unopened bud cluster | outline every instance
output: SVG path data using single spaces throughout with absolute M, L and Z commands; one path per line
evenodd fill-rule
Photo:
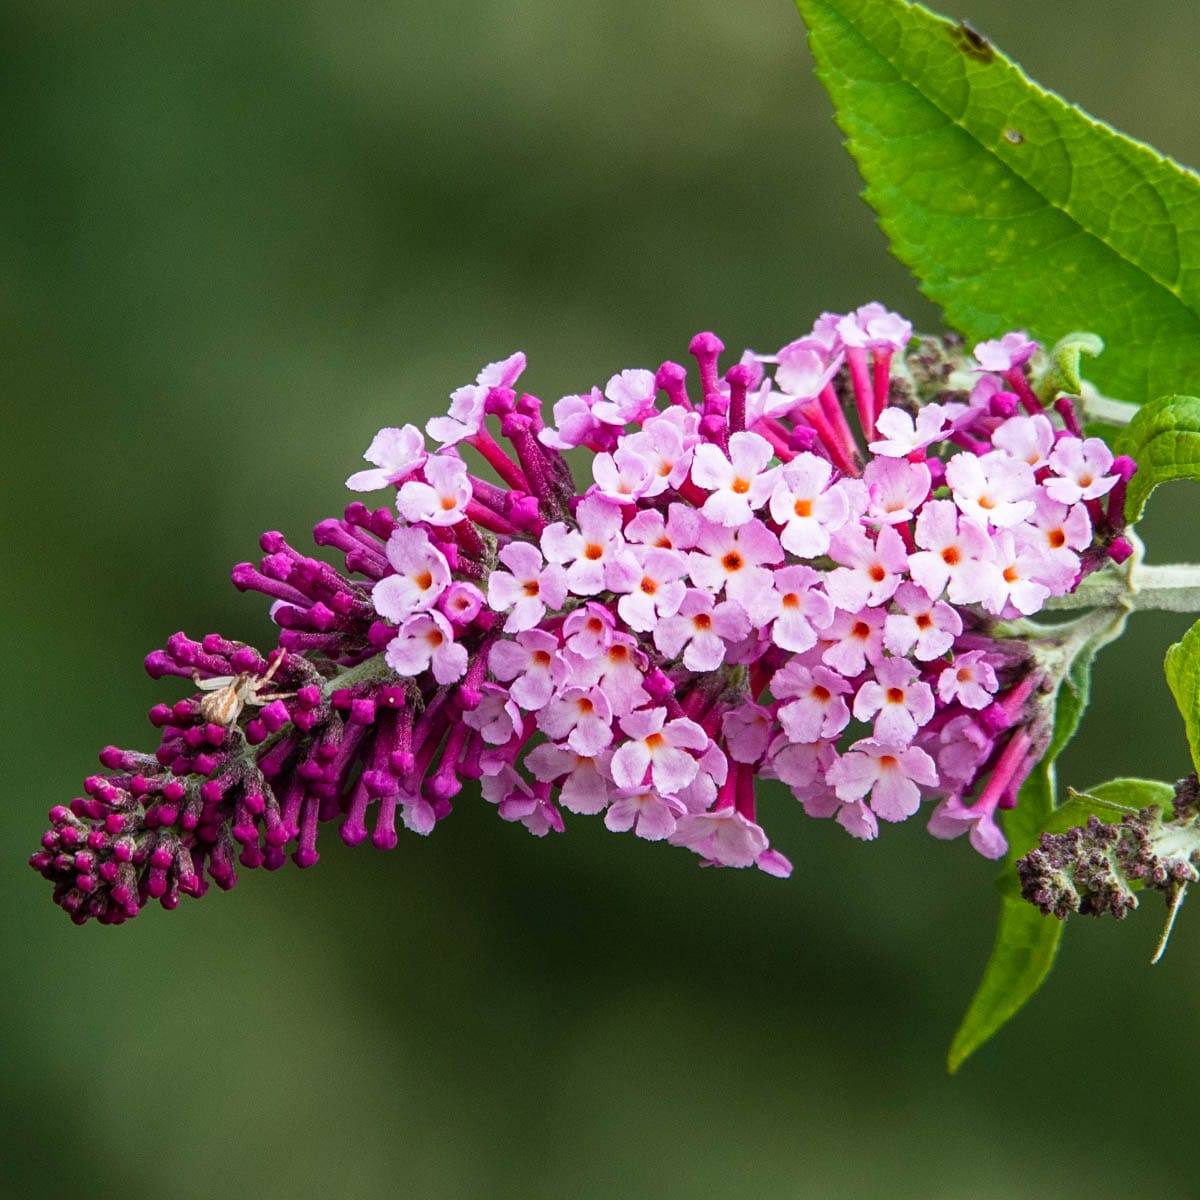
M 1123 816 L 1120 822 L 1106 823 L 1093 814 L 1085 826 L 1071 828 L 1060 834 L 1042 833 L 1038 846 L 1016 863 L 1023 897 L 1041 909 L 1042 913 L 1064 919 L 1072 913 L 1123 918 L 1138 905 L 1137 890 L 1149 888 L 1169 893 L 1200 878 L 1196 865 L 1200 862 L 1200 809 L 1197 805 L 1197 782 L 1194 774 L 1177 785 L 1173 817 L 1164 821 L 1161 809 L 1152 806 Z

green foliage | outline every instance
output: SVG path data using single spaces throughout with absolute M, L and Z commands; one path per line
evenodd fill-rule
M 1010 853 L 999 884 L 1003 894 L 994 945 L 981 981 L 952 1040 L 947 1059 L 947 1067 L 952 1074 L 1020 1010 L 1041 985 L 1053 965 L 1063 927 L 1059 921 L 1046 917 L 1020 897 L 1016 884 L 1015 860 L 1010 843 Z M 1040 763 L 1021 790 L 1018 807 L 1009 816 L 1021 815 L 1026 824 L 1036 824 L 1037 819 L 1048 820 L 1053 809 L 1053 764 Z
M 904 0 L 797 0 L 821 79 L 834 101 L 837 119 L 867 185 L 865 193 L 897 255 L 916 274 L 926 294 L 943 307 L 949 323 L 971 339 L 989 338 L 1018 325 L 1048 345 L 1076 329 L 1095 330 L 1111 348 L 1088 372 L 1101 391 L 1139 403 L 1180 387 L 1200 391 L 1200 179 L 1149 147 L 1121 135 L 1036 85 L 980 35 Z
M 1168 395 L 1155 400 L 1139 410 L 1116 444 L 1118 450 L 1133 457 L 1139 468 L 1129 485 L 1125 511 L 1131 521 L 1139 520 L 1151 491 L 1161 484 L 1176 479 L 1200 479 L 1200 399 L 1190 396 Z
M 1190 628 L 1181 641 L 1170 646 L 1166 654 L 1164 666 L 1167 681 L 1183 719 L 1194 766 L 1200 771 L 1200 621 Z

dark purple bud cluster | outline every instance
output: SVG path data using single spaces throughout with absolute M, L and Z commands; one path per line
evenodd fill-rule
M 1197 825 L 1196 774 L 1176 785 L 1175 817 L 1166 822 L 1158 806 L 1125 815 L 1119 823 L 1106 823 L 1093 814 L 1084 827 L 1074 827 L 1059 834 L 1042 833 L 1038 846 L 1016 863 L 1023 897 L 1046 914 L 1065 919 L 1071 912 L 1099 916 L 1109 913 L 1120 920 L 1139 905 L 1136 891 L 1148 887 L 1165 892 L 1170 899 L 1181 886 L 1200 879 L 1195 863 L 1200 862 L 1200 829 Z

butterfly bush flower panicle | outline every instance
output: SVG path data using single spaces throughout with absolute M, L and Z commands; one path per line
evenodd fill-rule
M 566 814 L 601 817 L 609 830 L 692 850 L 703 863 L 787 876 L 792 864 L 770 844 L 755 781 L 777 779 L 812 818 L 832 818 L 861 840 L 928 807 L 930 832 L 997 858 L 1006 848 L 1000 821 L 1047 742 L 1064 653 L 1056 628 L 1021 621 L 1127 552 L 1123 494 L 1135 465 L 1082 434 L 1070 398 L 1039 401 L 1039 347 L 1018 332 L 967 351 L 958 339 L 913 339 L 908 321 L 872 302 L 848 314 L 827 313 L 774 354 L 746 353 L 722 370 L 723 343 L 709 332 L 692 339 L 693 375 L 677 362 L 628 369 L 551 405 L 515 388 L 527 365 L 520 352 L 484 367 L 427 426 L 380 430 L 348 488 L 378 495 L 375 509 L 358 500 L 315 528 L 315 541 L 337 564 L 296 551 L 279 533 L 264 534 L 260 561 L 234 567 L 234 585 L 266 596 L 277 637 L 269 653 L 212 634 L 197 642 L 179 633 L 145 660 L 152 676 L 174 676 L 194 691 L 150 711 L 160 744 L 151 754 L 108 748 L 77 800 L 55 808 L 33 861 L 74 921 L 124 922 L 147 904 L 232 886 L 240 868 L 315 864 L 320 829 L 338 825 L 344 842 L 394 848 L 404 831 L 428 836 L 458 803 L 485 802 L 538 837 L 565 829 Z M 1027 860 L 1028 890 L 1048 909 L 1128 906 L 1121 891 L 1072 867 L 1084 842 L 1112 841 L 1094 830 L 1067 843 L 1049 842 Z M 1146 818 L 1119 833 L 1105 862 L 1152 879 L 1178 876 Z

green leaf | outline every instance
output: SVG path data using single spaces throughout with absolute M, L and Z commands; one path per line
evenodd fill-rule
M 1020 790 L 1017 807 L 1005 815 L 1005 832 L 1010 847 L 998 885 L 1003 896 L 995 943 L 980 984 L 953 1039 L 948 1056 L 948 1068 L 952 1074 L 1019 1011 L 1038 990 L 1052 967 L 1063 927 L 1059 920 L 1045 916 L 1019 896 L 1015 864 L 1036 842 L 1040 833 L 1051 825 L 1055 815 L 1055 760 L 1078 728 L 1090 696 L 1091 667 L 1099 650 L 1122 633 L 1127 613 L 1099 610 L 1064 627 L 1063 647 L 1064 663 L 1053 699 L 1053 731 L 1046 752 Z
M 947 1066 L 952 1074 L 1020 1010 L 1041 985 L 1053 965 L 1063 927 L 1057 919 L 1045 917 L 1021 897 L 1016 886 L 1015 858 L 1011 848 L 1014 820 L 1006 821 L 1006 832 L 1010 839 L 1010 852 L 1000 884 L 1003 893 L 994 945 L 981 981 L 954 1036 L 948 1053 Z M 1044 759 L 1022 787 L 1017 807 L 1008 816 L 1020 815 L 1022 824 L 1033 825 L 1049 819 L 1053 809 L 1053 765 Z
M 834 101 L 837 119 L 867 185 L 865 193 L 898 257 L 915 272 L 925 293 L 944 308 L 948 322 L 972 340 L 992 337 L 1021 326 L 1048 346 L 1077 328 L 1095 331 L 1110 348 L 1088 371 L 1102 392 L 1140 403 L 1167 392 L 1200 388 L 1200 178 L 1142 143 L 1130 140 L 1035 84 L 981 36 L 904 0 L 795 0 L 806 24 L 819 76 Z
M 1190 628 L 1181 641 L 1170 646 L 1167 651 L 1164 666 L 1167 682 L 1183 718 L 1194 767 L 1200 772 L 1200 621 Z
M 1169 395 L 1155 400 L 1141 408 L 1116 442 L 1116 450 L 1131 457 L 1138 463 L 1138 470 L 1130 482 L 1126 502 L 1126 512 L 1131 522 L 1139 520 L 1149 496 L 1159 484 L 1178 479 L 1200 480 L 1200 399 L 1191 396 Z
M 955 1073 L 972 1053 L 988 1040 L 1021 1009 L 1049 972 L 1053 965 L 1063 925 L 1053 917 L 1044 917 L 1039 910 L 1020 897 L 1004 896 L 996 938 L 985 976 L 950 1047 L 947 1062 L 950 1073 Z
M 1155 806 L 1161 809 L 1168 818 L 1173 814 L 1175 788 L 1166 782 L 1136 778 L 1122 777 L 1091 787 L 1084 793 L 1073 793 L 1073 798 L 1057 810 L 1046 831 L 1056 833 L 1086 823 L 1087 817 L 1094 814 L 1109 822 L 1123 814 L 1122 810 L 1135 810 Z

